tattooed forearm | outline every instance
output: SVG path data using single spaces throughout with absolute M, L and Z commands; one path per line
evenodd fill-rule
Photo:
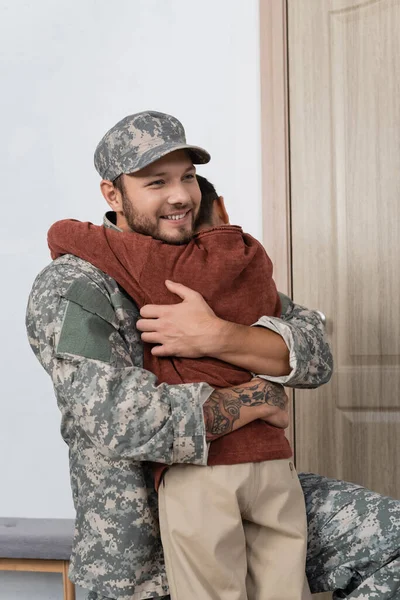
M 275 406 L 283 410 L 286 410 L 288 401 L 288 399 L 284 389 L 282 385 L 278 384 L 274 384 L 270 381 L 271 385 L 266 388 L 265 395 L 265 399 L 266 403 L 272 406 Z
M 242 405 L 251 406 L 262 404 L 266 404 L 277 407 L 284 410 L 286 408 L 287 398 L 285 391 L 282 385 L 267 381 L 261 380 L 258 381 L 246 389 L 244 394 L 242 388 L 234 388 L 232 389 L 240 395 Z
M 232 397 L 227 396 L 226 390 L 222 391 L 216 390 L 211 396 L 204 406 L 204 415 L 208 442 L 232 431 L 233 426 L 235 422 L 240 416 L 240 411 L 241 405 L 240 400 L 232 395 Z
M 237 387 L 219 390 L 215 390 L 203 407 L 208 442 L 232 431 L 237 420 L 240 419 L 240 411 L 243 406 L 251 407 L 269 404 L 272 406 L 285 407 L 285 400 L 286 396 L 283 390 L 282 386 L 262 380 L 258 380 L 249 384 L 245 384 L 241 387 Z

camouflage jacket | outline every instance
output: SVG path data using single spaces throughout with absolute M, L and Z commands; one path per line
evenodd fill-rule
M 165 595 L 168 591 L 158 527 L 157 498 L 152 486 L 152 477 L 145 461 L 206 465 L 207 450 L 202 405 L 213 390 L 205 383 L 174 386 L 156 385 L 154 374 L 142 369 L 142 344 L 135 324 L 138 317 L 137 307 L 110 277 L 81 259 L 69 255 L 58 259 L 43 270 L 35 280 L 29 300 L 26 319 L 29 342 L 37 358 L 52 379 L 62 418 L 61 434 L 69 447 L 70 475 L 76 515 L 76 524 L 70 572 L 71 579 L 82 587 L 119 600 L 154 598 Z M 332 359 L 318 314 L 293 304 L 285 297 L 283 319 L 262 317 L 258 324 L 280 332 L 290 348 L 291 374 L 281 380 L 287 385 L 297 387 L 315 387 L 329 380 L 332 369 Z

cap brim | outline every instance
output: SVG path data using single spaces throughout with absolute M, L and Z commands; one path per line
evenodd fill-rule
M 134 164 L 130 169 L 127 164 L 123 172 L 126 174 L 134 173 L 148 166 L 172 152 L 179 150 L 187 150 L 190 154 L 192 160 L 194 164 L 205 164 L 209 162 L 211 158 L 210 154 L 205 150 L 203 148 L 186 144 L 167 143 L 151 149 L 146 152 L 137 160 L 137 156 Z

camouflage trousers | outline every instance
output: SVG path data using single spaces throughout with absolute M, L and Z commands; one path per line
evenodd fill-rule
M 357 485 L 312 474 L 303 473 L 299 475 L 305 498 L 308 523 L 308 546 L 306 571 L 312 593 L 333 591 L 333 599 L 350 598 L 354 600 L 400 600 L 400 501 L 382 496 Z M 91 591 L 86 600 L 110 600 Z M 163 596 L 157 600 L 169 600 L 169 596 Z
M 311 474 L 299 474 L 305 497 L 308 522 L 307 578 L 312 592 L 332 591 L 334 599 L 347 598 L 362 600 L 400 600 L 400 502 L 377 494 L 360 486 Z

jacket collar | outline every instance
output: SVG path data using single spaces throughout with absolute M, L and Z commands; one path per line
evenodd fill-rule
M 103 219 L 103 226 L 117 231 L 122 232 L 122 229 L 118 228 L 116 224 L 116 213 L 112 211 L 108 211 L 104 216 Z

